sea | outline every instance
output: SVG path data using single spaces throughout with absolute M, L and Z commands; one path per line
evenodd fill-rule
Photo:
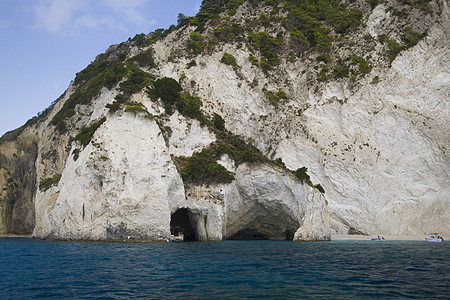
M 2 238 L 0 242 L 0 299 L 239 299 L 359 299 L 388 298 L 450 299 L 450 242 L 430 243 L 423 241 L 387 241 L 383 242 L 344 240 L 325 242 L 296 243 L 288 241 L 242 241 L 147 243 L 139 242 L 79 242 L 47 241 L 23 238 Z

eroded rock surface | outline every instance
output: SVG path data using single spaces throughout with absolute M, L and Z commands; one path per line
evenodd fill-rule
M 111 88 L 103 87 L 89 105 L 77 104 L 69 111 L 62 130 L 52 120 L 78 88 L 73 82 L 64 95 L 42 115 L 25 126 L 2 137 L 0 144 L 0 233 L 31 233 L 40 238 L 75 239 L 121 239 L 170 240 L 172 227 L 183 226 L 189 239 L 208 241 L 227 239 L 328 240 L 331 233 L 359 232 L 366 234 L 414 235 L 432 232 L 450 235 L 450 152 L 449 120 L 450 78 L 449 9 L 447 0 L 429 0 L 430 12 L 425 15 L 415 6 L 404 20 L 397 16 L 405 4 L 387 0 L 371 9 L 366 1 L 352 1 L 353 5 L 361 8 L 367 25 L 348 36 L 348 45 L 337 49 L 341 58 L 351 57 L 353 51 L 373 64 L 364 76 L 340 79 L 318 80 L 318 74 L 325 64 L 317 61 L 318 52 L 306 53 L 304 57 L 293 59 L 288 55 L 282 56 L 278 65 L 267 74 L 248 57 L 259 54 L 238 42 L 221 43 L 199 55 L 189 54 L 186 45 L 195 26 L 185 26 L 147 46 L 135 46 L 132 41 L 113 46 L 106 52 L 112 60 L 122 56 L 130 58 L 150 49 L 157 67 L 140 67 L 152 78 L 170 77 L 179 82 L 184 94 L 199 96 L 203 118 L 187 117 L 174 107 L 174 113 L 167 113 L 161 99 L 151 99 L 146 86 L 134 94 L 116 112 L 110 109 L 120 95 L 120 82 Z M 238 136 L 245 142 L 256 146 L 268 160 L 241 164 L 225 153 L 216 161 L 234 176 L 232 183 L 202 184 L 184 184 L 178 162 L 217 143 L 225 131 Z M 378 41 L 382 35 L 389 34 L 401 42 L 401 30 L 411 25 L 425 34 L 417 44 L 399 53 L 391 62 L 384 56 L 386 44 Z M 227 21 L 237 23 L 260 18 L 261 12 L 270 13 L 262 4 L 255 8 L 246 2 Z M 104 121 L 85 145 L 75 139 L 80 132 L 104 117 Z M 306 166 L 312 185 L 300 180 L 291 172 Z M 221 62 L 225 51 L 236 58 L 235 67 Z M 221 130 L 212 122 L 214 114 L 219 114 L 225 121 Z M 274 104 L 269 95 L 284 90 L 285 97 Z M 285 33 L 285 28 L 278 23 L 270 34 Z M 203 35 L 215 36 L 214 29 L 208 28 Z M 325 194 L 311 186 L 319 183 Z

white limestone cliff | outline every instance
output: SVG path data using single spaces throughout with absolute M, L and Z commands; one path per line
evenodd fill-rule
M 237 164 L 229 155 L 223 155 L 217 162 L 233 174 L 235 179 L 227 184 L 191 185 L 183 183 L 177 164 L 178 157 L 188 157 L 216 142 L 219 137 L 198 120 L 188 118 L 176 111 L 168 116 L 159 101 L 150 100 L 143 90 L 131 96 L 131 101 L 143 104 L 146 112 L 110 112 L 104 105 L 113 103 L 118 90 L 103 88 L 91 105 L 77 105 L 66 135 L 57 133 L 50 121 L 73 92 L 71 86 L 42 122 L 26 128 L 15 141 L 0 144 L 0 182 L 2 201 L 0 207 L 0 234 L 22 227 L 34 229 L 33 236 L 40 238 L 103 240 L 111 239 L 170 240 L 174 219 L 188 226 L 197 240 L 208 241 L 249 238 L 292 239 L 296 241 L 328 240 L 332 233 L 343 234 L 352 229 L 368 234 L 399 235 L 418 235 L 437 231 L 446 236 L 450 235 L 450 132 L 450 73 L 450 14 L 447 1 L 433 1 L 434 5 L 439 2 L 443 9 L 437 20 L 425 19 L 433 24 L 418 44 L 400 53 L 389 67 L 382 63 L 383 57 L 374 50 L 372 71 L 357 81 L 331 80 L 323 83 L 311 82 L 311 57 L 294 61 L 283 59 L 269 77 L 249 61 L 249 50 L 236 43 L 219 44 L 215 50 L 193 57 L 172 55 L 184 51 L 192 26 L 174 32 L 151 45 L 158 67 L 149 71 L 156 78 L 167 76 L 180 81 L 184 90 L 201 98 L 204 115 L 220 114 L 225 121 L 226 129 L 249 140 L 270 159 L 281 158 L 288 170 L 307 167 L 312 183 L 322 185 L 325 194 L 296 178 L 292 172 L 268 162 Z M 396 21 L 386 5 L 393 1 L 386 1 L 369 13 L 364 33 L 374 37 L 387 32 Z M 107 117 L 85 148 L 70 140 L 79 130 L 103 117 Z M 286 92 L 287 98 L 274 107 L 263 91 L 280 89 Z M 220 62 L 225 51 L 235 55 L 239 69 Z M 250 14 L 248 4 L 244 4 L 232 18 L 246 18 Z M 15 196 L 25 203 L 12 212 L 8 201 Z M 59 176 L 54 185 L 40 188 L 43 183 Z M 32 173 L 20 174 L 29 165 L 36 166 Z M 128 55 L 134 55 L 144 50 L 133 46 Z M 19 224 L 27 209 L 26 226 Z M 19 161 L 17 171 L 11 166 Z M 195 65 L 186 67 L 191 60 Z
M 319 94 L 308 90 L 301 62 L 285 65 L 286 74 L 279 81 L 289 81 L 289 102 L 277 108 L 270 106 L 262 88 L 276 89 L 276 85 L 257 68 L 249 64 L 247 51 L 226 45 L 222 50 L 206 56 L 197 57 L 197 66 L 184 70 L 186 77 L 198 83 L 195 92 L 206 102 L 204 109 L 210 112 L 220 111 L 229 129 L 235 133 L 254 139 L 256 146 L 274 158 L 281 158 L 288 168 L 293 170 L 306 165 L 313 182 L 320 182 L 326 190 L 325 198 L 328 202 L 333 232 L 343 234 L 353 227 L 366 234 L 415 235 L 437 231 L 450 235 L 450 183 L 449 134 L 450 64 L 449 11 L 448 4 L 444 0 L 441 20 L 431 27 L 427 36 L 415 46 L 401 53 L 393 62 L 391 68 L 375 67 L 368 76 L 360 80 L 358 89 L 351 89 L 346 82 L 331 82 L 325 85 Z M 368 34 L 380 34 L 384 30 L 379 26 L 381 17 L 389 23 L 390 14 L 382 11 L 382 5 L 374 11 L 368 21 Z M 231 67 L 220 63 L 221 55 L 226 51 L 235 56 L 245 81 Z M 167 63 L 162 70 L 163 75 L 172 76 L 178 72 L 179 65 Z M 162 47 L 157 48 L 157 57 L 166 57 L 161 52 L 168 51 Z M 370 83 L 376 75 L 381 80 L 375 84 Z M 306 108 L 300 116 L 296 112 L 306 104 Z M 257 87 L 251 86 L 249 82 L 257 82 Z
M 112 116 L 97 130 L 91 143 L 81 152 L 76 160 L 70 154 L 58 185 L 44 191 L 39 191 L 36 196 L 36 225 L 33 233 L 34 237 L 76 240 L 171 240 L 170 227 L 171 215 L 181 209 L 186 209 L 197 240 L 216 241 L 231 237 L 241 230 L 253 230 L 270 239 L 292 239 L 294 233 L 303 223 L 302 214 L 310 215 L 310 207 L 303 205 L 303 201 L 311 201 L 306 194 L 313 193 L 313 188 L 301 183 L 291 174 L 265 164 L 252 166 L 242 165 L 236 170 L 236 180 L 231 184 L 225 184 L 218 187 L 187 187 L 186 197 L 183 183 L 170 155 L 170 149 L 183 154 L 190 153 L 198 147 L 196 142 L 187 144 L 184 138 L 171 140 L 168 148 L 156 122 L 145 118 L 138 114 L 124 113 Z M 174 113 L 168 124 L 175 129 L 192 135 L 192 129 L 201 132 L 207 129 L 195 121 L 188 126 L 184 118 Z M 319 239 L 329 239 L 329 227 L 312 225 L 313 229 L 322 233 L 317 236 L 305 235 L 304 240 Z M 319 196 L 314 201 L 320 206 L 324 205 L 324 199 Z M 329 218 L 327 212 L 321 217 Z
M 110 117 L 96 133 L 95 140 L 82 151 L 75 162 L 70 155 L 58 185 L 45 192 L 38 192 L 36 199 L 36 211 L 38 216 L 34 233 L 35 237 L 67 239 L 120 239 L 124 238 L 159 240 L 170 238 L 170 214 L 169 203 L 184 200 L 184 192 L 181 179 L 171 159 L 158 126 L 155 121 L 148 120 L 132 114 Z

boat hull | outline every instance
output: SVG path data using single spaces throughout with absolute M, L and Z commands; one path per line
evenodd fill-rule
M 441 242 L 444 241 L 440 238 L 426 238 L 426 241 L 429 242 Z

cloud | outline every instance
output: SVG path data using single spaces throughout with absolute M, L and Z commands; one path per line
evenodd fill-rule
M 120 0 L 102 0 L 102 4 L 103 4 L 112 8 L 119 11 L 123 11 L 130 8 L 134 9 L 143 6 L 149 2 L 149 0 L 126 0 L 128 1 Z
M 100 22 L 98 19 L 93 16 L 89 14 L 88 15 L 84 15 L 78 18 L 77 18 L 75 23 L 79 26 L 89 28 L 95 28 L 99 26 Z
M 149 0 L 83 0 L 39 0 L 39 3 L 34 8 L 36 19 L 35 27 L 47 30 L 53 34 L 60 34 L 64 35 L 78 33 L 85 29 L 96 29 L 101 30 L 106 28 L 115 30 L 126 31 L 130 29 L 129 27 L 145 27 L 145 29 L 156 22 L 149 19 L 142 13 L 148 5 Z
M 85 10 L 88 4 L 89 0 L 45 0 L 47 1 L 42 1 L 37 5 L 34 8 L 36 19 L 35 27 L 45 29 L 54 34 L 59 33 L 63 33 L 68 31 L 72 31 L 74 18 L 75 13 Z
M 125 1 L 121 0 L 103 0 L 102 3 L 103 5 L 112 9 L 122 18 L 129 23 L 139 26 L 151 24 L 152 21 L 147 20 L 147 19 L 141 12 L 146 5 L 148 5 L 149 0 L 129 0 Z

